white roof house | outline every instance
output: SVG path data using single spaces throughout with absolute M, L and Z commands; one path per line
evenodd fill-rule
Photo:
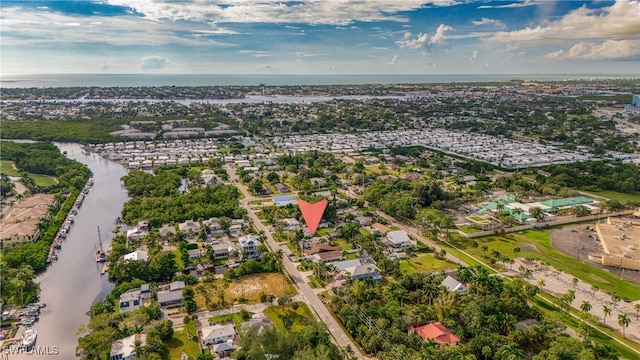
M 114 341 L 112 344 L 110 354 L 110 360 L 132 360 L 136 358 L 135 350 L 136 348 L 136 341 L 140 341 L 143 347 L 146 343 L 146 334 L 135 334 L 128 337 Z
M 132 239 L 146 236 L 147 234 L 148 236 L 148 231 L 142 230 L 136 227 L 135 228 L 128 230 L 127 231 L 126 235 L 127 239 L 131 240 Z
M 235 328 L 232 324 L 222 325 L 217 324 L 210 326 L 201 328 L 201 339 L 202 343 L 206 346 L 223 343 L 231 340 L 235 339 L 236 333 Z
M 145 262 L 148 261 L 148 252 L 145 250 L 138 250 L 124 255 L 124 260 L 129 260 L 136 261 L 140 260 Z
M 442 286 L 446 287 L 449 291 L 453 292 L 457 292 L 461 295 L 465 293 L 466 293 L 466 289 L 463 284 L 454 278 L 450 276 L 448 276 L 442 281 L 441 286 Z
M 386 240 L 392 247 L 397 248 L 411 247 L 415 246 L 414 242 L 410 239 L 407 233 L 403 230 L 398 230 L 394 231 L 387 232 Z

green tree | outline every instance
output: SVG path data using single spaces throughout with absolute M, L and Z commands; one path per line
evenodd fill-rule
M 629 325 L 631 321 L 631 320 L 627 314 L 625 313 L 621 313 L 623 314 L 618 314 L 618 324 L 622 327 L 623 337 L 624 338 L 626 338 L 626 332 L 625 334 L 626 329 Z
M 604 304 L 602 309 L 603 311 L 603 324 L 606 324 L 606 317 L 610 315 L 612 311 L 608 306 L 605 305 Z
M 588 301 L 584 300 L 581 305 L 580 308 L 582 312 L 588 313 L 592 308 L 592 306 Z

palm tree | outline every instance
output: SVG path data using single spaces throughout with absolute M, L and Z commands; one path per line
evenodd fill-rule
M 519 247 L 515 247 L 513 248 L 514 258 L 517 258 L 518 254 L 519 253 L 521 252 L 521 248 Z
M 614 308 L 618 307 L 617 306 L 617 304 L 621 299 L 620 295 L 619 295 L 616 293 L 612 293 L 611 295 L 611 299 L 614 303 Z
M 572 281 L 574 288 L 576 287 L 579 281 L 575 276 L 572 280 Z
M 486 245 L 482 245 L 481 248 L 483 252 L 483 257 L 487 256 L 486 255 L 486 251 L 488 250 L 488 246 Z
M 540 289 L 543 289 L 546 284 L 545 280 L 541 278 L 541 279 L 538 280 L 537 285 Z
M 581 311 L 586 313 L 590 311 L 592 308 L 592 306 L 587 300 L 583 301 L 580 307 Z
M 621 314 L 618 314 L 618 323 L 622 328 L 623 334 L 623 338 L 625 338 L 625 331 L 626 329 L 629 325 L 631 321 L 627 314 L 625 313 Z
M 594 284 L 594 285 L 591 286 L 591 290 L 593 291 L 593 296 L 594 298 L 596 293 L 599 289 L 599 286 Z
M 604 304 L 602 309 L 603 311 L 603 324 L 606 324 L 606 317 L 611 314 L 611 309 L 607 306 L 605 305 Z
M 640 320 L 640 303 L 636 303 L 635 305 L 634 303 L 634 310 L 636 311 L 637 315 L 636 319 L 638 320 L 636 321 Z

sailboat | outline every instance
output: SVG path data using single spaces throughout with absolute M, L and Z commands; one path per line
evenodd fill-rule
M 97 248 L 95 252 L 96 260 L 97 263 L 102 263 L 106 261 L 106 254 L 103 248 L 101 237 L 100 229 L 98 225 L 97 230 L 98 228 L 99 248 Z

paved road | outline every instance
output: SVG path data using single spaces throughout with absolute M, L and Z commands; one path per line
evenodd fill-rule
M 291 262 L 288 256 L 291 252 L 286 246 L 282 246 L 274 239 L 269 231 L 262 223 L 248 204 L 257 199 L 248 192 L 245 186 L 240 183 L 234 168 L 227 166 L 226 169 L 230 177 L 234 183 L 240 190 L 244 194 L 245 198 L 240 201 L 240 205 L 247 210 L 248 216 L 256 229 L 264 231 L 267 239 L 267 246 L 274 252 L 281 248 L 284 253 L 283 262 L 284 268 L 293 283 L 297 288 L 299 293 L 298 296 L 315 311 L 319 319 L 325 323 L 336 344 L 342 348 L 350 346 L 353 351 L 355 356 L 359 359 L 366 359 L 352 341 L 307 283 L 304 276 L 296 269 L 295 263 Z

